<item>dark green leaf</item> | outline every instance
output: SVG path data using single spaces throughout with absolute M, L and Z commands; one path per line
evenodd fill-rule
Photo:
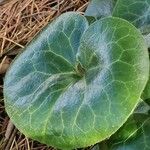
M 143 92 L 142 97 L 143 100 L 147 100 L 150 99 L 150 76 L 149 74 L 149 79 Z
M 113 16 L 114 16 L 126 19 L 127 20 L 133 24 L 142 31 L 143 34 L 148 34 L 150 31 L 150 0 L 118 0 L 113 11 Z
M 109 140 L 99 144 L 100 150 L 150 150 L 150 113 L 149 115 L 150 108 L 146 103 L 142 102 L 141 102 L 138 107 L 136 111 L 130 117 L 127 121 Z M 105 144 L 106 149 L 103 149 L 103 148 Z M 143 112 L 139 110 L 144 110 Z M 145 111 L 146 109 L 147 111 Z
M 149 49 L 150 47 L 150 33 L 146 35 L 144 35 L 144 36 L 146 43 Z M 149 52 L 150 52 L 150 51 L 149 50 Z
M 100 150 L 99 144 L 94 145 L 92 148 L 88 148 L 91 150 Z
M 88 6 L 86 12 L 85 11 L 85 16 L 89 16 L 97 18 L 105 17 L 106 16 L 110 16 L 112 13 L 113 8 L 117 0 L 92 0 Z
M 149 79 L 144 90 L 142 96 L 143 101 L 144 100 L 150 104 L 150 73 L 149 74 Z M 150 32 L 149 34 L 144 36 L 145 37 L 145 41 L 146 41 L 148 47 L 149 55 L 150 57 Z M 149 102 L 148 102 L 148 101 L 149 101 Z
M 14 62 L 7 73 L 4 84 L 4 93 L 6 110 L 16 127 L 27 136 L 46 144 L 63 149 L 70 149 L 89 146 L 107 138 L 119 129 L 129 116 L 137 104 L 148 78 L 149 69 L 148 61 L 149 61 L 145 43 L 143 38 L 136 28 L 126 21 L 116 18 L 107 18 L 94 22 L 89 28 L 86 19 L 82 16 L 76 13 L 66 13 L 61 16 L 40 33 L 26 48 L 25 50 Z

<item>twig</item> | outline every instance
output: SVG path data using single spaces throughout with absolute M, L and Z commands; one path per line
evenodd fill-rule
M 13 143 L 15 135 L 17 131 L 17 130 L 11 121 L 9 121 L 5 135 L 5 138 L 4 143 L 5 141 L 4 146 L 4 150 L 10 150 L 11 145 L 12 147 L 12 141 Z
M 11 134 L 14 129 L 14 127 L 13 123 L 9 120 L 9 123 L 8 123 L 5 135 L 5 140 L 8 140 L 10 138 Z
M 20 44 L 8 38 L 4 37 L 0 37 L 0 38 L 4 38 L 4 39 L 9 41 L 13 43 L 22 48 L 23 48 L 25 47 Z
M 8 141 L 7 145 L 6 146 L 5 148 L 4 146 L 4 150 L 10 150 L 10 148 L 12 144 L 12 143 L 14 140 L 15 135 L 16 135 L 17 130 L 18 129 L 14 128 L 13 132 L 9 140 Z

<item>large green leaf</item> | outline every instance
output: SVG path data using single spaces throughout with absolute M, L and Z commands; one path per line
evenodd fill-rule
M 91 1 L 88 6 L 85 12 L 85 16 L 89 16 L 97 18 L 105 17 L 106 16 L 110 16 L 112 13 L 113 8 L 117 0 L 91 0 Z
M 97 21 L 88 28 L 88 23 L 84 17 L 76 13 L 67 13 L 60 16 L 57 20 L 50 24 L 27 46 L 25 50 L 13 63 L 6 75 L 4 85 L 4 94 L 6 110 L 16 127 L 27 136 L 46 144 L 63 149 L 69 149 L 89 146 L 105 139 L 118 130 L 127 119 L 134 109 L 139 99 L 148 79 L 149 68 L 148 55 L 143 37 L 136 28 L 126 21 L 118 18 L 107 18 Z
M 150 107 L 142 102 L 138 107 L 136 111 L 132 114 L 125 124 L 108 140 L 102 143 L 100 143 L 99 148 L 97 144 L 97 146 L 99 150 L 150 150 L 150 112 Z M 146 110 L 148 111 L 145 111 Z
M 145 35 L 145 39 L 148 47 L 150 47 L 150 0 L 118 0 L 115 7 L 113 11 L 113 16 L 114 16 L 126 19 L 127 20 L 141 30 L 141 32 Z M 145 100 L 150 98 L 150 79 L 147 84 L 145 89 L 144 90 L 142 97 Z
M 111 15 L 113 9 L 113 16 L 114 16 L 126 19 L 127 20 L 141 30 L 144 35 L 145 33 L 145 39 L 148 47 L 150 48 L 150 8 L 150 0 L 116 0 L 113 6 L 113 0 L 93 0 L 89 5 L 87 9 L 85 14 L 88 16 L 98 17 Z M 150 80 L 149 80 L 143 93 L 142 98 L 145 99 L 150 99 Z M 102 13 L 104 12 L 105 14 Z M 114 6 L 116 7 L 113 7 Z M 106 11 L 103 11 L 104 10 Z
M 114 16 L 126 19 L 127 20 L 133 24 L 142 31 L 143 34 L 148 34 L 150 31 L 150 0 L 118 0 L 113 11 L 113 16 Z

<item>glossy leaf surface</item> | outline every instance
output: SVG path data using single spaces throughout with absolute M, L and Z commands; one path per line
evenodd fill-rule
M 125 20 L 114 18 L 107 18 L 97 21 L 88 28 L 88 23 L 84 17 L 76 13 L 67 13 L 60 16 L 57 20 L 50 24 L 28 45 L 23 53 L 16 59 L 7 73 L 4 84 L 4 93 L 6 110 L 16 127 L 27 136 L 46 144 L 63 149 L 70 149 L 89 146 L 103 140 L 111 135 L 118 130 L 127 119 L 134 109 L 137 104 L 139 99 L 148 79 L 149 68 L 148 61 L 149 61 L 145 43 L 143 38 L 137 29 Z
M 141 104 L 138 106 L 138 110 L 132 115 L 130 117 L 124 125 L 107 141 L 100 144 L 99 146 L 99 150 L 148 150 L 150 149 L 150 107 L 146 104 Z M 148 111 L 145 111 L 146 110 Z M 104 148 L 105 146 L 105 149 Z

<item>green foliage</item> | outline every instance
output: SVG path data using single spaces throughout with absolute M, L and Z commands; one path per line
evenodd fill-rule
M 99 144 L 99 150 L 103 150 L 103 148 L 104 146 L 108 148 L 105 150 L 149 150 L 150 148 L 150 115 L 149 110 L 150 112 L 150 108 L 147 104 L 143 104 L 145 103 L 143 102 L 139 104 L 138 109 L 140 109 L 140 111 L 135 111 L 130 117 L 124 125 L 108 140 L 104 142 Z M 144 111 L 141 111 L 142 110 Z M 146 110 L 148 111 L 145 111 Z
M 117 17 L 122 18 L 128 21 L 140 29 L 143 34 L 148 34 L 150 31 L 150 0 L 92 0 L 87 9 L 85 15 L 93 17 L 98 18 L 109 16 L 113 16 Z
M 140 113 L 136 111 L 130 117 L 123 127 L 116 133 L 107 141 L 103 142 L 96 146 L 97 150 L 99 149 L 102 150 L 138 150 L 149 150 L 150 148 L 150 114 L 146 113 L 145 113 L 148 109 L 150 113 L 150 111 L 149 107 L 141 107 L 141 104 L 138 108 L 138 110 L 142 111 Z M 110 13 L 110 9 L 105 7 L 109 13 L 105 15 L 110 15 L 121 18 L 125 19 L 131 23 L 139 29 L 144 36 L 148 48 L 150 48 L 150 0 L 117 0 Z M 142 97 L 149 105 L 150 103 L 150 80 L 149 80 L 143 92 Z M 98 11 L 94 13 L 96 14 L 91 13 L 92 11 L 92 6 L 91 9 L 88 13 L 90 15 L 97 18 L 102 16 L 103 17 L 100 11 L 94 10 L 93 6 L 93 11 Z M 103 7 L 104 6 L 99 3 L 99 9 Z M 94 0 L 90 3 L 96 2 Z
M 113 16 L 114 16 L 126 19 L 127 20 L 138 28 L 142 33 L 145 37 L 146 42 L 148 47 L 150 47 L 150 0 L 118 0 L 115 7 L 113 11 Z M 142 97 L 145 101 L 145 99 L 150 99 L 150 79 L 147 84 L 143 93 Z
M 140 33 L 133 25 L 122 19 L 110 17 L 99 20 L 89 26 L 87 21 L 84 16 L 72 12 L 63 14 L 50 24 L 26 47 L 24 52 L 18 57 L 14 61 L 6 75 L 4 85 L 4 94 L 6 110 L 16 127 L 27 136 L 48 145 L 63 149 L 70 149 L 84 147 L 94 144 L 109 137 L 120 128 L 131 114 L 136 106 L 139 100 L 148 79 L 149 69 L 149 62 L 147 50 L 144 39 Z
M 146 34 L 150 32 L 150 0 L 118 0 L 113 11 L 113 16 L 120 17 L 118 18 L 123 18 L 127 20 L 138 28 L 140 29 L 143 34 Z
M 142 95 L 142 99 L 145 100 L 150 100 L 150 81 L 148 79 L 148 81 Z M 150 73 L 149 75 L 149 78 L 150 79 Z
M 116 0 L 92 0 L 90 4 L 88 6 L 85 12 L 85 16 L 96 17 L 94 18 L 99 18 L 107 16 L 112 15 L 112 11 L 114 6 L 116 2 Z

